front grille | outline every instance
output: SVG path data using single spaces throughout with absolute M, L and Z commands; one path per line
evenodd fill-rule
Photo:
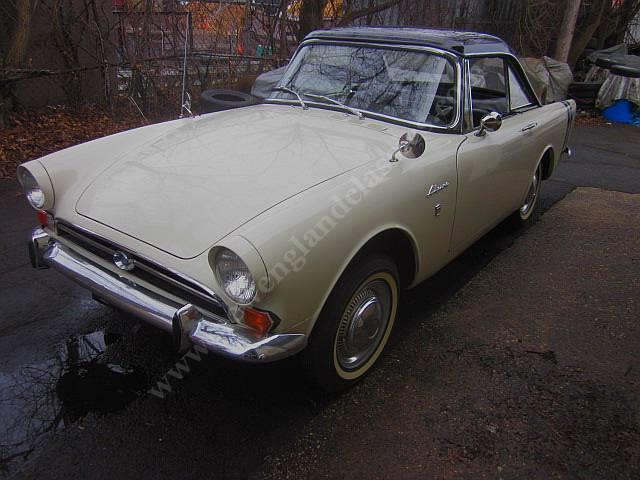
M 59 237 L 86 250 L 95 255 L 109 262 L 113 262 L 113 256 L 116 251 L 126 252 L 130 259 L 134 262 L 135 268 L 128 272 L 131 276 L 138 278 L 164 291 L 217 315 L 226 316 L 221 301 L 211 292 L 197 283 L 162 266 L 148 260 L 108 240 L 69 224 L 57 222 L 57 232 Z

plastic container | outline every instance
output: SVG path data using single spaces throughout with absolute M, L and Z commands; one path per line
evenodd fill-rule
M 633 103 L 627 100 L 621 100 L 616 101 L 614 104 L 606 108 L 602 111 L 602 115 L 608 120 L 617 123 L 630 124 L 634 124 L 634 107 Z

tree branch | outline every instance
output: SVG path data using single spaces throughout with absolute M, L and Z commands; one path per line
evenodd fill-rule
M 392 7 L 399 4 L 401 0 L 390 0 L 383 3 L 359 10 L 351 12 L 352 11 L 347 12 L 340 20 L 337 24 L 337 26 L 344 26 L 350 23 L 359 18 L 377 13 L 383 11 Z

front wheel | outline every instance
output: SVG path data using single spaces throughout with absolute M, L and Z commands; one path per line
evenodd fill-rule
M 540 162 L 534 171 L 528 191 L 524 201 L 517 211 L 512 214 L 511 219 L 511 223 L 516 227 L 521 227 L 532 222 L 537 215 L 538 211 L 539 198 L 542 181 L 542 162 Z
M 306 368 L 312 379 L 319 387 L 326 391 L 335 392 L 348 388 L 360 380 L 371 368 L 385 347 L 394 323 L 397 311 L 399 292 L 399 277 L 396 265 L 387 256 L 375 256 L 349 268 L 338 281 L 317 321 L 308 346 L 303 353 Z

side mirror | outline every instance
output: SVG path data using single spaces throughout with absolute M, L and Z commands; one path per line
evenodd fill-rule
M 477 136 L 484 136 L 487 131 L 492 132 L 496 131 L 501 127 L 502 121 L 502 116 L 496 112 L 492 112 L 482 118 L 480 122 L 480 128 L 476 135 Z
M 398 162 L 397 154 L 402 153 L 407 158 L 416 158 L 422 155 L 427 147 L 424 139 L 420 134 L 416 133 L 412 134 L 406 133 L 400 137 L 398 148 L 393 153 L 390 162 Z

